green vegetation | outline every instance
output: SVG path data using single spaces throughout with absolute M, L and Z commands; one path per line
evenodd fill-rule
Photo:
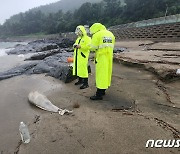
M 40 10 L 42 13 L 47 14 L 52 13 L 56 13 L 60 10 L 62 10 L 62 12 L 66 12 L 70 10 L 73 12 L 74 12 L 76 8 L 77 10 L 82 4 L 86 2 L 97 3 L 103 1 L 101 0 L 62 0 L 55 3 L 52 3 L 48 5 L 41 6 L 36 8 L 31 9 L 31 11 L 35 12 Z
M 71 31 L 74 31 L 75 27 L 80 24 L 84 25 L 86 24 L 90 25 L 95 22 L 101 22 L 107 26 L 109 26 L 144 20 L 152 18 L 161 17 L 167 15 L 180 14 L 180 0 L 125 0 L 125 5 L 122 5 L 122 0 L 103 0 L 102 2 L 94 3 L 87 2 L 81 5 L 81 7 L 73 12 L 70 11 L 64 12 L 61 10 L 55 13 L 51 13 L 47 14 L 40 11 L 29 11 L 25 13 L 21 13 L 17 15 L 12 19 L 7 20 L 3 25 L 0 25 L 0 37 L 7 36 L 11 36 L 26 35 L 38 33 L 48 34 L 52 34 Z M 165 13 L 167 9 L 167 14 Z

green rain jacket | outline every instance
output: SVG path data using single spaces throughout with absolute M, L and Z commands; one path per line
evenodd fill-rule
M 95 55 L 96 73 L 96 87 L 100 89 L 107 89 L 111 84 L 112 69 L 113 61 L 113 50 L 115 42 L 115 38 L 113 34 L 110 31 L 106 30 L 105 26 L 99 23 L 95 23 L 90 27 L 90 31 L 92 35 L 93 34 L 91 45 L 91 50 L 94 51 L 95 51 Z
M 91 39 L 88 35 L 87 37 L 87 33 L 84 27 L 85 26 L 78 26 L 82 32 L 83 34 L 83 36 L 78 36 L 77 40 L 76 40 L 74 45 L 73 46 L 78 44 L 82 47 L 79 49 L 74 48 L 74 54 L 73 71 L 73 75 L 75 75 L 82 78 L 88 78 L 88 68 L 87 70 L 88 63 L 88 59 L 90 51 Z

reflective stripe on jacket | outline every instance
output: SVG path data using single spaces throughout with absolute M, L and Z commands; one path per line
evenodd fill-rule
M 92 38 L 91 49 L 93 51 L 95 51 L 95 55 L 96 71 L 96 87 L 100 89 L 107 89 L 111 84 L 112 69 L 113 61 L 113 50 L 115 42 L 115 38 L 113 34 L 109 31 L 105 29 L 104 29 L 95 33 Z

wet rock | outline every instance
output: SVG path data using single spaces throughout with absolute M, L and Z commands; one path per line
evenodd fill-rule
M 68 52 L 74 52 L 74 50 L 71 46 L 71 48 L 64 48 L 64 50 L 66 50 Z
M 68 48 L 73 46 L 74 41 L 73 41 L 69 39 L 64 39 L 58 38 L 60 39 L 52 39 L 44 40 L 46 39 L 40 40 L 38 40 L 30 42 L 26 45 L 21 45 L 19 44 L 14 47 L 14 49 L 9 51 L 8 54 L 25 54 L 29 53 L 42 52 L 55 49 L 63 48 L 67 48 L 67 51 L 71 52 L 73 51 L 72 48 Z
M 47 73 L 47 75 L 54 77 L 63 81 L 66 83 L 73 81 L 75 78 L 72 74 L 72 66 L 69 65 L 69 63 L 67 63 L 67 58 L 72 56 L 72 54 L 64 51 L 63 53 L 59 53 L 52 56 L 47 57 L 43 60 L 38 60 L 40 61 L 33 62 L 16 67 L 13 68 L 5 72 L 1 72 L 0 75 L 0 80 L 1 80 L 24 74 L 30 75 L 32 74 L 36 74 Z
M 120 48 L 114 48 L 114 51 L 112 52 L 117 53 L 124 52 L 128 52 L 127 48 L 122 47 Z
M 15 49 L 8 51 L 8 54 L 23 54 L 32 53 L 45 51 L 54 49 L 58 49 L 59 47 L 58 48 L 57 44 L 45 43 L 29 43 L 31 44 L 24 45 L 20 45 L 15 48 Z
M 74 76 L 72 76 L 72 72 L 73 70 L 72 66 L 69 66 L 65 64 L 60 64 L 62 65 L 59 65 L 57 69 L 51 69 L 50 73 L 47 75 L 49 75 L 63 81 L 63 82 L 68 83 L 76 79 L 76 77 Z
M 68 48 L 73 46 L 74 42 L 75 41 L 67 38 L 61 39 L 63 38 L 55 38 L 55 39 L 37 40 L 30 43 L 30 44 L 37 43 L 45 43 L 56 44 L 61 48 Z
M 19 66 L 16 67 L 4 72 L 0 72 L 0 80 L 2 80 L 16 76 L 21 75 L 30 69 L 31 69 L 38 64 L 36 63 L 38 62 L 32 62 L 34 63 L 30 63 Z
M 75 79 L 75 78 L 72 74 L 72 65 L 71 67 L 69 63 L 67 63 L 67 58 L 73 56 L 72 52 L 71 54 L 72 48 L 67 47 L 72 46 L 73 42 L 68 39 L 52 39 L 50 40 L 38 40 L 31 42 L 26 45 L 18 45 L 12 50 L 7 54 L 20 54 L 33 53 L 37 53 L 25 60 L 35 60 L 37 61 L 33 62 L 16 67 L 13 68 L 5 72 L 1 72 L 0 75 L 0 80 L 6 79 L 11 77 L 20 75 L 25 74 L 29 75 L 34 74 L 38 74 L 45 73 L 50 76 L 54 77 L 63 81 L 66 83 L 71 81 Z M 62 49 L 58 47 L 66 47 Z
M 50 50 L 43 52 L 38 53 L 33 55 L 29 58 L 25 59 L 26 60 L 41 60 L 45 59 L 45 58 L 55 54 L 58 53 L 62 52 L 62 50 L 65 51 L 62 49 L 63 50 L 57 49 L 53 49 L 55 50 Z
M 56 44 L 58 45 L 58 46 L 62 48 L 65 48 L 72 47 L 74 43 L 74 41 L 66 38 L 61 40 L 63 41 Z
M 45 58 L 43 61 L 39 62 L 36 66 L 29 70 L 28 70 L 27 74 L 36 74 L 47 73 L 47 75 L 54 77 L 63 81 L 66 83 L 73 81 L 75 78 L 72 74 L 72 67 L 67 62 L 67 58 L 72 56 L 72 54 L 67 52 L 62 52 L 64 53 L 59 53 L 49 57 Z

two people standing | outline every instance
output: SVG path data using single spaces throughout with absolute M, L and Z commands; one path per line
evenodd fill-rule
M 87 33 L 83 33 L 82 31 L 80 32 L 86 35 L 88 41 L 83 45 L 84 49 L 89 53 L 86 55 L 90 56 L 89 55 L 90 50 L 95 52 L 95 56 L 96 74 L 95 72 L 96 80 L 96 86 L 97 90 L 95 95 L 90 97 L 91 100 L 102 100 L 105 93 L 106 89 L 108 89 L 111 84 L 112 69 L 113 61 L 113 50 L 115 42 L 115 38 L 113 34 L 109 31 L 107 30 L 105 26 L 100 23 L 94 23 L 90 28 L 90 32 L 92 35 L 92 41 L 87 35 Z M 86 72 L 86 79 L 83 78 L 84 81 L 88 80 L 88 72 L 87 68 L 88 60 L 88 56 L 86 62 L 85 60 L 83 64 L 81 60 L 82 59 L 75 59 L 79 57 L 77 55 L 77 54 L 81 54 L 82 50 L 84 53 L 83 49 L 80 44 L 82 39 L 78 39 L 80 38 L 78 37 L 75 43 L 75 45 L 76 45 L 78 41 L 79 46 L 76 47 L 74 51 L 74 58 L 75 58 L 74 64 L 73 71 L 73 75 L 76 75 L 74 72 L 75 72 L 79 69 L 80 71 L 83 67 L 84 72 Z M 84 84 L 79 88 L 84 87 L 86 88 L 89 86 L 83 86 L 86 82 L 82 82 L 82 78 L 77 73 L 77 76 L 80 77 L 77 83 L 74 84 L 76 84 L 80 82 Z M 79 61 L 80 65 L 76 65 Z M 76 28 L 81 27 L 80 25 Z

